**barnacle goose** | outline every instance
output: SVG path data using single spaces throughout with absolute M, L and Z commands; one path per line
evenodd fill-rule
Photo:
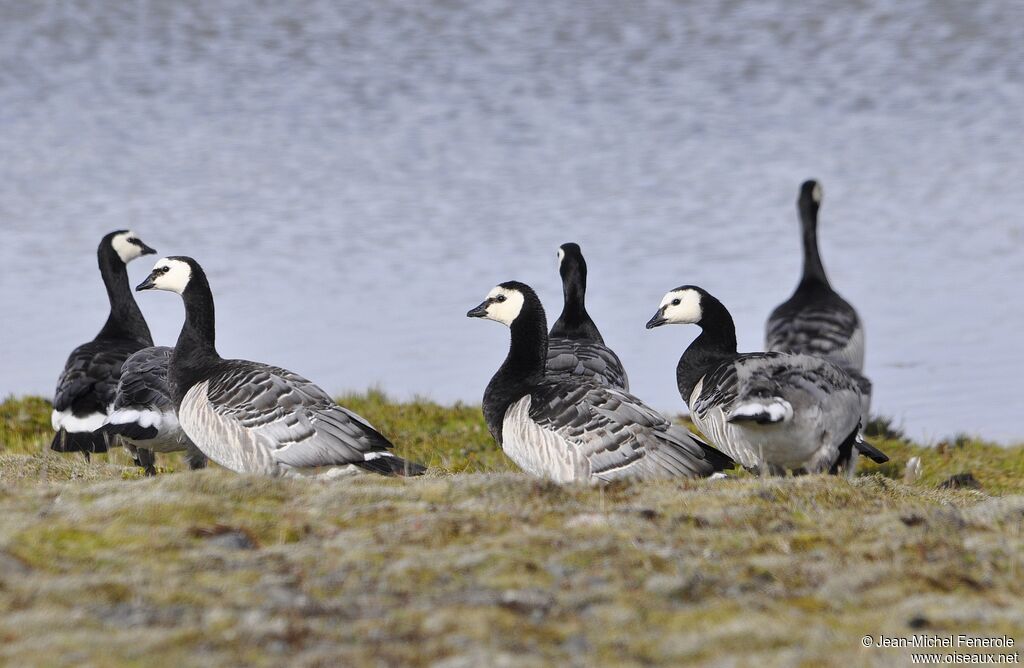
M 171 395 L 181 427 L 203 454 L 224 467 L 240 473 L 255 473 L 274 476 L 296 475 L 322 467 L 341 467 L 349 465 L 385 475 L 417 475 L 426 471 L 424 467 L 391 454 L 392 444 L 363 418 L 335 403 L 325 391 L 297 374 L 281 368 L 255 362 L 222 359 L 216 350 L 214 301 L 205 272 L 193 258 L 177 256 L 161 259 L 137 290 L 159 289 L 175 292 L 183 298 L 186 318 L 170 360 L 169 373 Z
M 594 482 L 626 478 L 687 477 L 707 476 L 734 465 L 730 459 L 650 408 L 624 390 L 603 385 L 597 381 L 546 375 L 548 338 L 545 313 L 538 297 L 529 286 L 512 280 L 494 287 L 482 303 L 466 315 L 494 320 L 510 327 L 512 339 L 507 357 L 486 388 L 483 399 L 483 413 L 490 432 L 507 455 L 527 473 L 559 482 L 585 481 Z
M 810 179 L 801 185 L 798 205 L 801 220 L 804 257 L 802 279 L 791 297 L 773 310 L 766 324 L 765 350 L 770 351 L 810 354 L 825 358 L 843 368 L 858 384 L 862 397 L 862 424 L 867 423 L 872 387 L 871 382 L 863 374 L 865 337 L 863 326 L 855 309 L 832 288 L 821 261 L 817 240 L 818 212 L 821 206 L 823 193 L 820 183 Z
M 180 427 L 171 397 L 168 381 L 168 370 L 172 349 L 164 346 L 154 346 L 137 351 L 124 362 L 112 408 L 101 430 L 111 436 L 118 436 L 132 454 L 136 462 L 149 475 L 156 475 L 153 452 L 185 451 L 188 464 L 192 470 L 206 467 L 207 459 Z
M 738 354 L 734 320 L 721 302 L 700 287 L 686 285 L 666 293 L 657 312 L 646 325 L 648 329 L 669 323 L 696 324 L 703 330 L 682 355 L 677 367 L 677 386 L 694 422 L 710 442 L 724 451 L 746 468 L 774 474 L 786 472 L 826 472 L 853 474 L 856 459 L 852 449 L 883 463 L 888 457 L 859 438 L 861 396 L 857 385 L 842 368 L 822 358 L 810 355 L 773 352 Z
M 103 424 L 113 402 L 123 362 L 133 353 L 153 344 L 149 328 L 131 292 L 126 265 L 138 256 L 156 253 L 131 231 L 119 230 L 103 236 L 97 251 L 99 268 L 109 299 L 110 313 L 104 326 L 93 340 L 74 349 L 68 359 L 58 382 L 54 397 L 51 423 L 56 433 L 51 443 L 51 449 L 58 452 L 82 452 L 88 458 L 90 453 L 107 452 L 109 436 L 97 431 Z
M 629 390 L 628 379 L 621 361 L 615 353 L 604 344 L 604 340 L 585 307 L 587 264 L 577 243 L 566 243 L 561 246 L 558 252 L 560 274 L 562 279 L 564 300 L 563 310 L 549 332 L 547 367 L 549 375 L 592 378 L 603 384 L 622 389 Z

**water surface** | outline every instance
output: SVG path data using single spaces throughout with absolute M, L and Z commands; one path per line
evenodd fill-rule
M 555 250 L 563 241 L 579 241 L 591 265 L 590 311 L 628 367 L 635 392 L 663 410 L 682 411 L 672 369 L 696 328 L 643 329 L 665 290 L 684 283 L 698 283 L 721 298 L 736 316 L 741 348 L 759 349 L 766 315 L 794 289 L 800 265 L 795 200 L 800 181 L 816 176 L 826 187 L 820 236 L 832 283 L 858 308 L 867 326 L 867 371 L 876 384 L 875 410 L 893 416 L 915 437 L 932 440 L 963 430 L 1003 441 L 1024 441 L 1020 287 L 1024 281 L 1023 5 L 1014 3 L 827 1 L 812 8 L 772 1 L 544 3 L 509 0 L 405 2 L 139 2 L 0 2 L 0 304 L 2 311 L 0 393 L 50 393 L 68 351 L 100 329 L 106 309 L 93 251 L 102 233 L 129 226 L 163 254 L 192 254 L 206 266 L 217 298 L 219 351 L 294 368 L 334 392 L 378 385 L 397 396 L 476 401 L 506 351 L 507 331 L 463 316 L 495 283 L 515 277 L 536 286 L 554 318 L 560 305 Z M 173 343 L 183 314 L 176 295 L 139 295 L 158 342 Z M 132 280 L 141 280 L 151 266 L 148 258 L 131 265 Z

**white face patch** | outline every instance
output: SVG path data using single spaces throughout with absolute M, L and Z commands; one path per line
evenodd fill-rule
M 558 265 L 560 269 L 561 265 L 564 260 L 565 256 L 565 251 L 561 248 L 560 247 L 557 254 L 558 260 Z
M 133 231 L 128 231 L 114 236 L 111 241 L 111 245 L 120 258 L 122 262 L 126 264 L 140 256 L 142 253 L 142 248 L 138 245 L 131 242 L 138 239 Z
M 488 304 L 486 318 L 511 326 L 512 322 L 518 317 L 524 303 L 524 295 L 519 291 L 496 286 L 487 296 L 488 300 L 495 300 Z
M 153 288 L 163 290 L 171 291 L 181 295 L 188 284 L 191 277 L 191 267 L 186 262 L 165 258 L 158 261 L 154 267 L 154 272 L 160 269 L 167 269 L 153 280 Z
M 812 198 L 816 204 L 820 204 L 822 200 L 823 192 L 822 188 L 820 184 L 816 182 L 814 187 L 812 191 Z
M 701 298 L 700 293 L 692 289 L 674 290 L 666 294 L 659 305 L 663 309 L 662 314 L 667 323 L 678 324 L 692 324 L 700 322 L 702 318 Z

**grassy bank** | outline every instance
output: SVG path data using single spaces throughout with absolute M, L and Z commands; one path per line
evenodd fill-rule
M 892 664 L 902 650 L 861 648 L 864 634 L 1018 634 L 1024 626 L 1024 447 L 1002 448 L 963 437 L 931 449 L 894 437 L 872 439 L 894 459 L 884 466 L 865 466 L 856 481 L 814 476 L 781 480 L 678 481 L 602 487 L 559 487 L 525 478 L 495 449 L 476 407 L 443 407 L 427 402 L 392 403 L 373 393 L 344 399 L 399 444 L 399 453 L 432 466 L 428 477 L 406 481 L 367 476 L 333 483 L 258 479 L 214 469 L 191 474 L 175 457 L 160 460 L 172 474 L 141 480 L 121 452 L 88 465 L 78 457 L 47 454 L 49 405 L 33 398 L 0 403 L 0 663 L 125 665 L 280 664 L 636 665 L 723 661 L 817 665 Z M 968 471 L 981 489 L 941 489 L 948 477 Z M 924 474 L 910 485 L 902 482 L 904 463 L 920 456 Z

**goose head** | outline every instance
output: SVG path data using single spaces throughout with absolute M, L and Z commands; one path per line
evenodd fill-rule
M 143 255 L 156 254 L 155 250 L 147 245 L 131 230 L 118 230 L 105 235 L 102 240 L 100 246 L 101 254 L 109 249 L 113 251 L 124 265 Z
M 531 287 L 516 281 L 508 281 L 495 286 L 488 294 L 484 301 L 467 313 L 468 317 L 483 318 L 496 321 L 510 327 L 523 312 L 525 303 L 540 302 Z
M 804 182 L 801 187 L 798 202 L 799 208 L 803 210 L 817 211 L 821 205 L 823 197 L 823 190 L 821 184 L 817 181 L 812 179 Z
M 198 264 L 191 258 L 179 256 L 162 258 L 155 265 L 148 277 L 136 287 L 137 291 L 149 290 L 153 289 L 170 291 L 182 295 L 185 291 L 193 277 L 194 269 L 198 271 Z
M 655 315 L 647 323 L 645 328 L 650 329 L 667 324 L 700 324 L 704 316 L 703 303 L 707 294 L 703 289 L 690 285 L 685 285 L 670 291 L 664 296 Z
M 563 279 L 575 269 L 581 272 L 585 278 L 586 272 L 586 263 L 579 245 L 573 242 L 569 242 L 561 245 L 557 253 L 559 266 L 559 271 Z

